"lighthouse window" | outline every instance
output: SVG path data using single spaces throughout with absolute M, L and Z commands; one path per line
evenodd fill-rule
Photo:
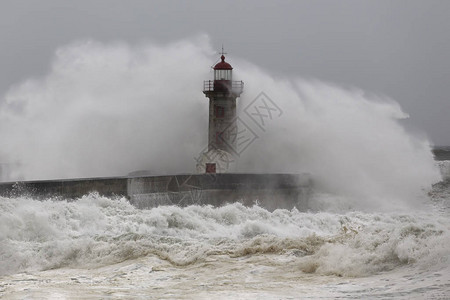
M 216 118 L 223 118 L 224 116 L 224 107 L 220 106 L 215 106 L 215 114 Z
M 215 80 L 231 80 L 231 70 L 215 70 Z
M 225 70 L 216 70 L 215 73 L 216 76 L 215 77 L 216 80 L 225 80 Z

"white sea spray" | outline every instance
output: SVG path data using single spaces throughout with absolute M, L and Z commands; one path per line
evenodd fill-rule
M 216 57 L 207 36 L 202 35 L 163 45 L 151 42 L 132 45 L 120 42 L 106 43 L 90 40 L 78 41 L 56 49 L 48 74 L 16 84 L 7 92 L 0 108 L 1 159 L 14 165 L 10 180 L 124 175 L 132 171 L 147 169 L 153 174 L 170 174 L 195 172 L 195 160 L 207 143 L 208 105 L 201 89 L 203 80 L 211 79 L 210 66 Z M 244 92 L 238 101 L 239 118 L 259 136 L 240 156 L 236 163 L 236 172 L 310 172 L 317 188 L 346 200 L 345 204 L 357 209 L 389 211 L 418 205 L 431 184 L 440 180 L 439 170 L 434 163 L 429 142 L 406 131 L 398 120 L 408 117 L 398 103 L 386 96 L 373 94 L 354 88 L 344 88 L 334 84 L 294 77 L 274 76 L 252 64 L 230 55 L 227 59 L 234 67 L 234 79 L 245 81 Z M 283 111 L 280 116 L 267 121 L 263 130 L 245 113 L 246 109 L 262 91 Z

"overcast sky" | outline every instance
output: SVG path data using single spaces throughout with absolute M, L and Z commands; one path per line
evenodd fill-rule
M 1 0 L 0 8 L 0 94 L 4 95 L 12 85 L 21 83 L 28 78 L 43 76 L 48 72 L 55 49 L 76 40 L 88 38 L 106 42 L 119 40 L 134 43 L 151 40 L 163 43 L 204 33 L 209 35 L 215 48 L 220 49 L 223 42 L 227 51 L 234 56 L 243 58 L 277 75 L 315 78 L 349 87 L 355 86 L 374 93 L 387 95 L 398 101 L 411 118 L 404 124 L 418 132 L 425 132 L 435 145 L 450 145 L 450 1 L 318 1 L 138 1 L 134 0 L 120 1 L 113 0 L 41 1 Z

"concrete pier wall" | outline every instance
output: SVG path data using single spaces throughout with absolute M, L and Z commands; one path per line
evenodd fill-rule
M 110 196 L 116 195 L 121 196 L 127 196 L 127 177 L 117 177 L 115 178 L 96 178 L 80 179 L 58 180 L 27 181 L 23 181 L 6 183 L 0 183 L 0 195 L 4 197 L 29 196 L 40 199 L 52 197 L 60 197 L 70 199 L 74 199 L 95 191 L 99 192 L 101 195 Z
M 121 177 L 60 180 L 31 181 L 0 183 L 0 195 L 4 197 L 13 197 L 25 195 L 40 199 L 48 198 L 75 199 L 92 192 L 97 192 L 101 195 L 127 197 L 132 204 L 139 208 L 149 208 L 161 205 L 174 205 L 185 206 L 194 204 L 219 206 L 233 202 L 239 202 L 247 206 L 257 204 L 270 210 L 278 208 L 291 208 L 296 207 L 301 210 L 307 209 L 309 196 L 311 189 L 311 177 L 307 174 L 226 174 L 192 174 L 161 176 L 133 176 Z

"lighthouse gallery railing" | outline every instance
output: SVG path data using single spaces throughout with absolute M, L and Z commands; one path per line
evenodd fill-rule
M 217 83 L 220 83 L 220 86 L 223 86 L 230 85 L 229 81 L 208 80 L 204 82 L 203 92 L 211 92 L 215 91 L 215 85 L 217 90 Z M 235 93 L 242 93 L 244 85 L 244 81 L 231 81 L 231 90 Z M 216 81 L 216 85 L 214 84 Z

